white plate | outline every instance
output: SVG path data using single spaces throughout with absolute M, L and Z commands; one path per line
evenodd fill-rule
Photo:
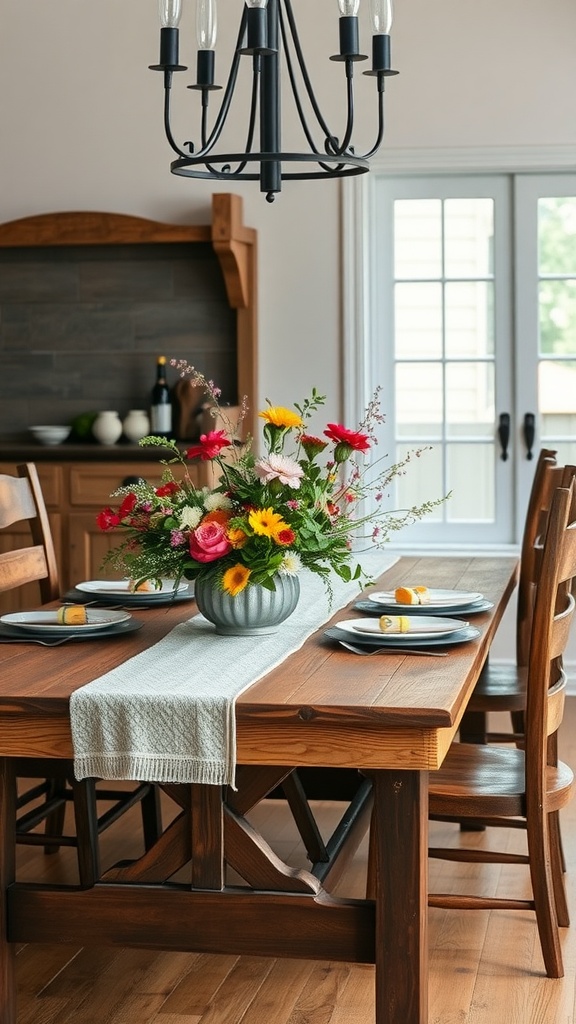
M 392 631 L 385 632 L 380 629 L 378 621 L 374 617 L 353 619 L 341 621 L 336 624 L 337 627 L 352 635 L 368 635 L 384 639 L 392 637 L 405 639 L 409 642 L 413 639 L 420 640 L 424 638 L 448 636 L 455 632 L 468 626 L 467 621 L 429 616 L 422 616 L 410 622 L 410 628 L 408 632 Z
M 409 644 L 410 648 L 425 650 L 430 647 L 449 647 L 469 642 L 480 637 L 481 633 L 479 629 L 469 625 L 452 633 L 446 637 L 436 635 L 428 637 L 414 634 Z M 391 650 L 406 647 L 405 638 L 407 634 L 383 634 L 379 637 L 374 634 L 368 634 L 354 633 L 355 642 L 368 650 L 385 647 Z M 350 640 L 350 633 L 333 626 L 327 629 L 324 634 L 327 638 L 339 641 L 343 639 Z
M 161 588 L 148 591 L 130 591 L 130 581 L 126 580 L 112 581 L 97 580 L 84 582 L 76 584 L 76 589 L 86 593 L 109 597 L 128 596 L 132 599 L 152 600 L 156 597 L 163 598 L 185 590 L 188 586 L 188 581 L 181 581 L 175 591 L 175 580 L 163 579 Z
M 79 625 L 61 624 L 57 622 L 57 610 L 21 612 L 7 614 L 0 617 L 2 623 L 24 630 L 31 630 L 48 634 L 78 633 L 85 630 L 106 629 L 121 622 L 128 620 L 131 616 L 128 612 L 94 608 L 87 610 L 87 623 Z
M 413 606 L 395 601 L 395 591 L 387 592 L 374 592 L 368 595 L 369 599 L 377 604 L 397 607 L 404 610 L 413 607 L 424 607 L 431 611 L 448 607 L 468 606 L 483 599 L 483 593 L 440 589 L 429 589 L 428 594 L 428 599 L 424 604 Z

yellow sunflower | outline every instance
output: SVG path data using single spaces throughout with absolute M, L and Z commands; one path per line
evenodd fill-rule
M 262 418 L 272 425 L 278 427 L 286 429 L 303 426 L 303 420 L 298 414 L 284 407 L 272 406 L 258 414 Z
M 256 534 L 270 537 L 274 537 L 278 530 L 285 526 L 281 515 L 277 513 L 271 507 L 266 509 L 253 510 L 249 513 L 248 520 L 251 527 Z
M 223 590 L 233 597 L 240 593 L 247 585 L 252 570 L 241 564 L 237 564 L 230 568 L 223 574 L 222 581 Z

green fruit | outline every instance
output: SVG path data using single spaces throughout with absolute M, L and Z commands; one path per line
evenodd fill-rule
M 78 440 L 92 440 L 92 426 L 97 416 L 97 412 L 88 412 L 79 415 L 72 419 L 71 424 L 73 433 Z

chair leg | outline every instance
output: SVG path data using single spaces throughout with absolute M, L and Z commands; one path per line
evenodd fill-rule
M 548 822 L 550 842 L 550 855 L 555 897 L 556 911 L 559 927 L 569 927 L 570 919 L 564 880 L 565 864 L 562 846 L 560 827 L 559 811 L 549 813 Z
M 558 930 L 558 920 L 556 910 L 556 892 L 550 858 L 550 839 L 546 814 L 532 813 L 527 813 L 527 835 L 530 869 L 537 922 L 543 957 L 547 975 L 552 978 L 560 978 L 564 976 L 563 963 Z
M 47 796 L 47 800 L 60 799 L 61 801 L 56 807 L 46 818 L 45 831 L 47 835 L 56 836 L 62 836 L 64 829 L 64 824 L 66 808 L 66 802 L 64 797 L 64 793 L 66 788 L 66 783 L 64 779 L 51 778 L 47 780 L 48 787 Z M 44 847 L 44 853 L 47 855 L 59 852 L 60 846 L 56 844 L 51 844 Z
M 487 714 L 482 711 L 465 711 L 462 717 L 459 730 L 459 736 L 460 742 L 467 743 L 486 744 L 487 740 Z M 485 827 L 481 825 L 474 825 L 463 820 L 460 824 L 460 832 L 481 832 L 485 831 Z
M 73 778 L 70 782 L 73 792 L 73 801 L 76 826 L 78 866 L 80 885 L 87 887 L 92 887 L 100 876 L 100 860 L 98 836 L 98 819 L 96 801 L 96 781 L 90 778 L 78 781 Z
M 519 711 L 511 711 L 510 714 L 512 727 L 512 731 L 523 736 L 526 730 L 525 713 L 522 709 Z

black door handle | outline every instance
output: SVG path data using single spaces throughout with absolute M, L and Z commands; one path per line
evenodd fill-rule
M 502 461 L 507 461 L 508 457 L 508 448 L 510 437 L 510 415 L 507 413 L 502 413 L 499 417 L 498 433 L 501 449 L 501 457 Z
M 531 413 L 526 413 L 524 417 L 523 430 L 525 443 L 527 451 L 526 457 L 529 461 L 533 459 L 533 449 L 535 437 L 535 415 Z

